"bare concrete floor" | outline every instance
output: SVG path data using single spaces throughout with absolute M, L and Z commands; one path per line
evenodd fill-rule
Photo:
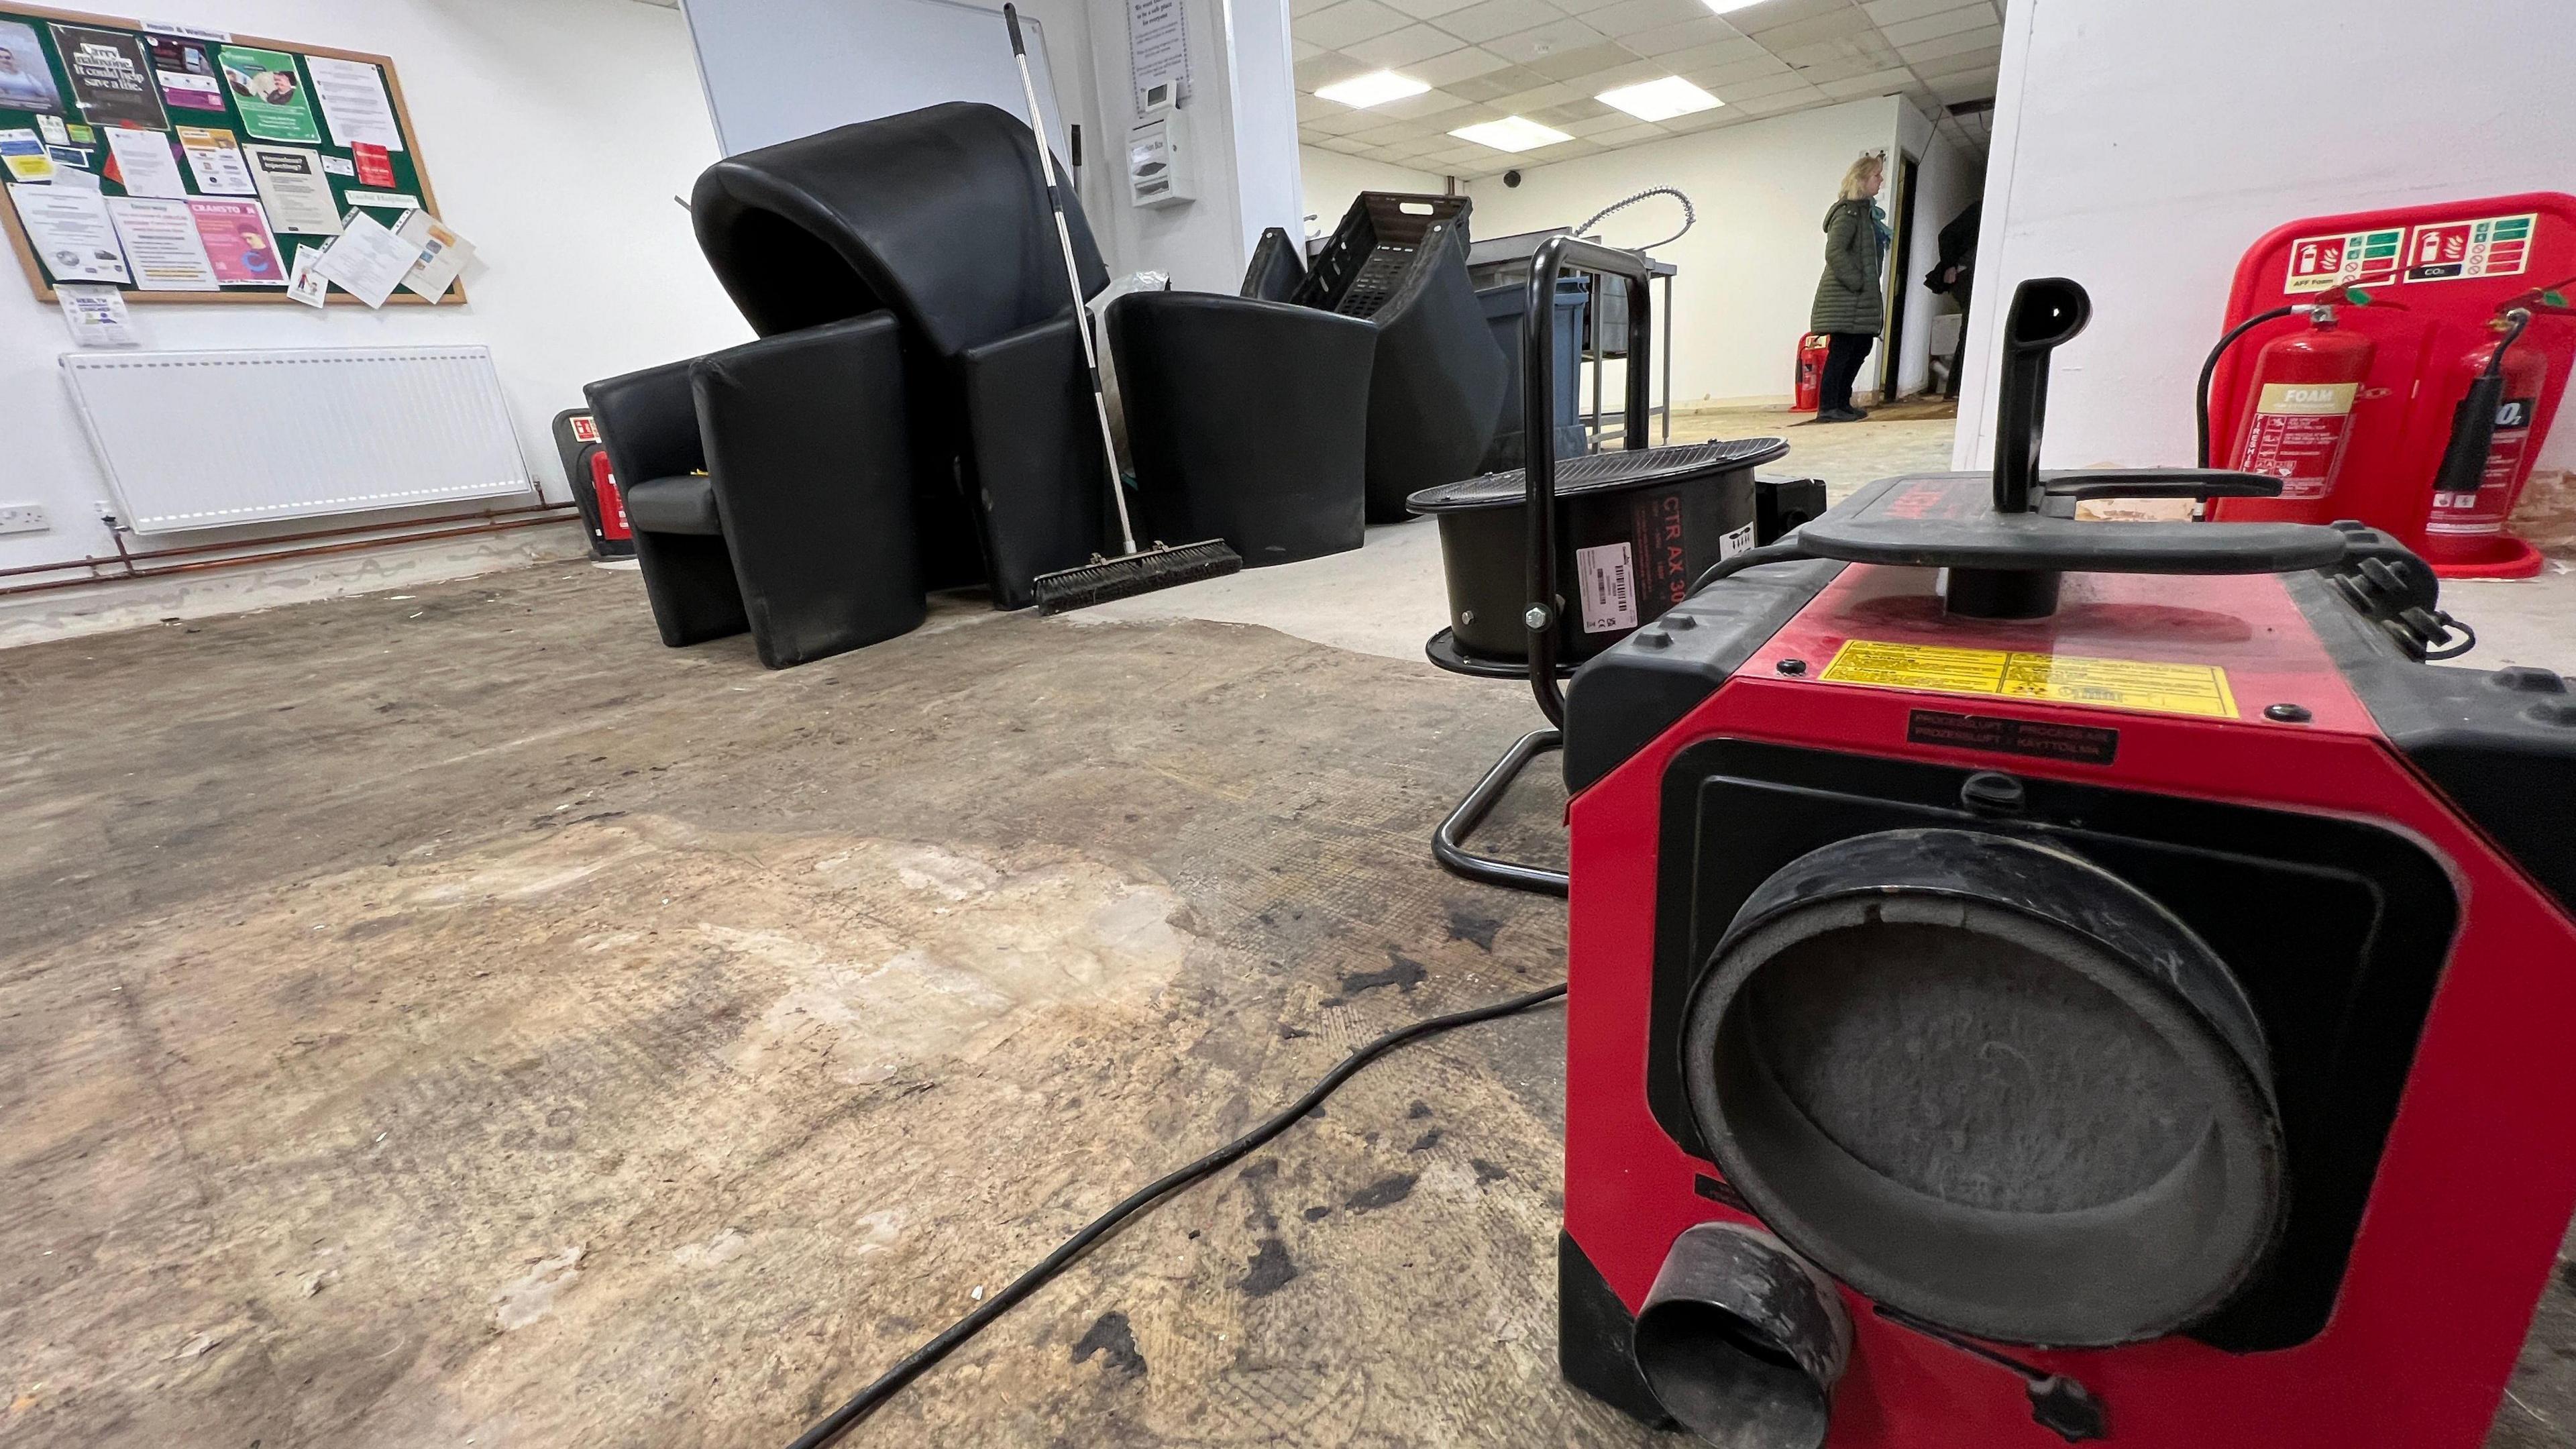
M 741 640 L 670 652 L 653 642 L 634 575 L 559 566 L 0 654 L 0 1442 L 33 1445 L 757 1445 L 786 1439 L 1131 1187 L 1250 1124 L 1360 1042 L 1400 1022 L 1530 989 L 1562 972 L 1561 908 L 1452 881 L 1427 860 L 1429 826 L 1533 714 L 1520 691 L 1442 676 L 1414 655 L 1430 626 L 1370 622 L 1371 595 L 1287 599 L 1348 643 L 1202 619 L 1043 621 L 952 606 L 916 635 L 815 667 L 769 674 Z M 1409 1049 L 1359 1077 L 1317 1120 L 1123 1233 L 852 1435 L 855 1445 L 1639 1446 L 1666 1442 L 1561 1386 L 1552 1359 L 1562 1034 L 1553 1008 Z M 2576 1442 L 2576 1264 L 2551 1285 L 2490 1449 Z M 1506 808 L 1498 844 L 1543 854 L 1560 804 L 1541 781 Z

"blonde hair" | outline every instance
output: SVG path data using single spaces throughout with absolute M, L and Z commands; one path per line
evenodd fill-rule
M 1846 172 L 1841 182 L 1839 194 L 1842 200 L 1860 199 L 1866 195 L 1866 179 L 1875 174 L 1883 180 L 1886 160 L 1881 152 L 1867 152 L 1858 157 Z

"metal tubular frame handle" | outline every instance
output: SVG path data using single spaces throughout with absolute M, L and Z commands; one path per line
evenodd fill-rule
M 1555 540 L 1554 297 L 1559 276 L 1568 268 L 1626 279 L 1629 345 L 1626 367 L 1625 447 L 1632 450 L 1646 449 L 1652 365 L 1652 306 L 1644 257 L 1560 234 L 1542 243 L 1533 257 L 1523 323 L 1523 426 L 1527 452 L 1526 468 L 1528 677 L 1540 708 L 1553 725 L 1564 723 L 1564 701 L 1556 677 L 1559 618 Z M 1590 304 L 1597 319 L 1601 299 L 1597 288 Z

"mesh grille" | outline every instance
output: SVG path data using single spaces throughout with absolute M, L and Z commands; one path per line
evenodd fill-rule
M 1775 437 L 1714 441 L 1635 450 L 1615 450 L 1559 461 L 1555 471 L 1555 490 L 1559 498 L 1622 488 L 1681 481 L 1693 476 L 1744 469 L 1779 458 L 1788 452 L 1787 442 Z M 1417 513 L 1518 504 L 1527 495 L 1524 469 L 1488 474 L 1415 493 L 1407 503 Z

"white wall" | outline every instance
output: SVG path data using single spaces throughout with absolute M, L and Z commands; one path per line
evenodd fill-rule
M 1907 276 L 1901 278 L 1904 325 L 1900 342 L 1897 392 L 1900 398 L 1923 390 L 1929 379 L 1931 323 L 1936 315 L 1956 309 L 1951 299 L 1924 289 L 1921 279 L 1936 264 L 1940 230 L 1978 197 L 1983 171 L 1974 158 L 1934 132 L 1930 122 L 1900 97 L 1897 114 L 1900 150 L 1918 160 L 1911 224 L 1911 249 Z
M 1310 218 L 1308 232 L 1319 228 L 1328 233 L 1360 192 L 1373 190 L 1430 194 L 1445 193 L 1448 178 L 1444 176 L 1313 147 L 1300 148 L 1303 209 Z
M 1517 189 L 1492 176 L 1468 182 L 1474 234 L 1487 237 L 1578 223 L 1605 205 L 1656 184 L 1676 185 L 1693 199 L 1700 221 L 1686 238 L 1653 254 L 1675 264 L 1673 389 L 1676 399 L 1785 400 L 1793 387 L 1796 344 L 1807 328 L 1816 287 L 1823 271 L 1823 224 L 1845 170 L 1862 151 L 1892 147 L 1897 136 L 1897 99 L 1878 98 L 1754 121 L 1557 163 L 1525 165 Z M 1612 245 L 1637 246 L 1668 235 L 1680 224 L 1677 203 L 1657 197 L 1603 221 L 1599 232 Z M 1861 373 L 1864 390 L 1875 375 L 1875 350 Z
M 548 428 L 556 411 L 580 405 L 583 382 L 743 341 L 751 335 L 700 259 L 685 212 L 672 201 L 716 155 L 679 14 L 624 0 L 172 0 L 158 19 L 384 54 L 394 60 L 446 219 L 480 248 L 465 307 L 332 308 L 158 305 L 133 308 L 148 345 L 161 349 L 483 343 L 492 348 L 528 460 L 558 499 L 566 497 Z M 57 359 L 71 344 L 56 310 L 38 302 L 11 266 L 0 278 L 0 387 L 12 399 L 9 460 L 0 502 L 38 501 L 51 513 L 51 531 L 0 538 L 0 567 L 114 552 L 94 506 L 107 492 L 62 384 Z
M 2576 190 L 2576 48 L 2564 0 L 2497 0 L 2475 5 L 2426 5 L 2417 0 L 2349 0 L 2314 6 L 2245 5 L 2237 0 L 2163 0 L 2154 6 L 2081 0 L 2012 0 L 2007 17 L 1956 467 L 1985 467 L 1992 454 L 1997 326 L 2017 280 L 2064 274 L 2090 289 L 2095 313 L 2086 334 L 2060 351 L 2049 400 L 2047 460 L 2052 467 L 2188 465 L 2194 444 L 2190 387 L 2220 326 L 2234 268 L 2245 249 L 2271 228 L 2298 218 L 2532 190 Z M 2541 465 L 2576 462 L 2576 430 L 2557 428 Z

